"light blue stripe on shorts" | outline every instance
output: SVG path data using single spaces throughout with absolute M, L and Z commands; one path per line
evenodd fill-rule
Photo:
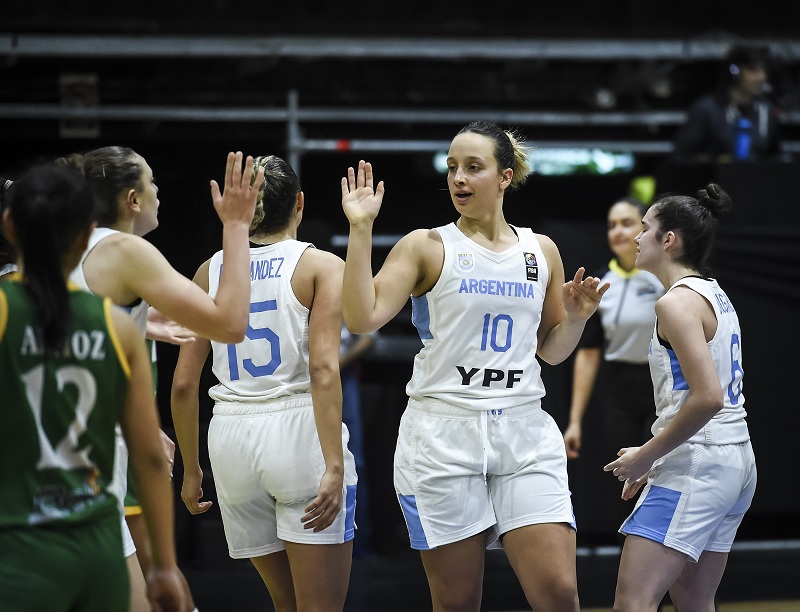
M 663 544 L 667 535 L 678 505 L 682 492 L 658 486 L 651 485 L 645 499 L 620 528 L 620 532 L 627 535 L 637 535 Z
M 355 538 L 355 521 L 356 499 L 357 485 L 346 485 L 345 512 L 345 524 L 343 541 L 347 542 Z
M 398 494 L 398 498 L 407 526 L 409 532 L 411 548 L 415 550 L 431 550 L 424 532 L 416 503 L 415 495 L 402 495 Z

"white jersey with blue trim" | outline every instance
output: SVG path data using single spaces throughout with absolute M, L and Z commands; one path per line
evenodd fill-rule
M 537 239 L 529 228 L 512 227 L 519 239 L 516 245 L 500 253 L 494 252 L 474 242 L 452 224 L 434 229 L 441 237 L 444 248 L 444 262 L 439 279 L 429 292 L 412 300 L 412 319 L 424 346 L 415 358 L 412 377 L 405 390 L 412 399 L 434 398 L 456 406 L 476 410 L 504 409 L 537 400 L 545 395 L 540 366 L 536 358 L 537 336 L 549 275 L 546 259 Z
M 713 308 L 717 321 L 717 329 L 712 339 L 707 343 L 720 383 L 724 403 L 722 408 L 704 427 L 687 441 L 707 444 L 734 444 L 749 440 L 748 428 L 745 420 L 744 397 L 742 390 L 743 378 L 741 332 L 737 315 L 728 297 L 715 280 L 696 277 L 687 277 L 677 281 L 670 289 L 680 286 L 686 286 L 704 297 Z M 690 394 L 690 390 L 674 351 L 665 341 L 659 338 L 656 323 L 650 345 L 649 362 L 654 391 L 657 419 L 652 428 L 653 435 L 657 435 L 679 411 Z
M 86 258 L 93 248 L 102 240 L 114 234 L 121 233 L 117 230 L 104 227 L 97 227 L 93 231 L 89 239 L 88 246 L 82 255 L 79 263 L 76 267 L 70 274 L 69 280 L 75 283 L 83 290 L 93 293 L 88 285 L 83 272 L 83 265 Z M 146 335 L 149 304 L 141 298 L 129 306 L 120 306 L 129 313 L 144 337 Z
M 220 383 L 209 389 L 209 394 L 215 401 L 236 402 L 261 402 L 300 393 L 310 393 L 311 387 L 308 360 L 309 328 L 309 310 L 299 302 L 292 289 L 291 281 L 300 257 L 311 244 L 294 240 L 285 240 L 273 244 L 250 248 L 251 287 L 250 292 L 250 313 L 245 339 L 237 344 L 226 344 L 212 341 L 213 359 L 213 372 Z M 215 298 L 218 289 L 224 255 L 219 251 L 211 258 L 209 270 L 209 294 Z

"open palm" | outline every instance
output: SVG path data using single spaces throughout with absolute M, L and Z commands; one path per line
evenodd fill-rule
M 342 208 L 351 225 L 356 225 L 366 222 L 372 222 L 378 215 L 384 194 L 384 184 L 381 180 L 375 189 L 371 163 L 361 160 L 356 171 L 353 167 L 348 168 L 348 176 L 341 179 L 342 194 Z

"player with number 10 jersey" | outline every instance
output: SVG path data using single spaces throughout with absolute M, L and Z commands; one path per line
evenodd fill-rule
M 408 396 L 415 399 L 434 398 L 471 410 L 504 409 L 538 400 L 545 395 L 540 366 L 536 359 L 537 335 L 549 274 L 546 259 L 536 238 L 529 228 L 513 228 L 519 237 L 519 243 L 503 252 L 495 253 L 468 238 L 452 223 L 436 229 L 444 243 L 444 263 L 440 277 L 430 292 L 412 299 L 414 322 L 424 346 L 415 358 L 413 376 L 407 387 Z

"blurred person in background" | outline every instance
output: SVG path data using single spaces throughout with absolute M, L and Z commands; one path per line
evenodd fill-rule
M 674 141 L 673 161 L 681 162 L 712 162 L 782 160 L 780 120 L 775 106 L 766 96 L 769 86 L 767 81 L 770 56 L 768 48 L 759 46 L 735 46 L 729 51 L 723 64 L 720 84 L 716 91 L 707 93 L 693 103 L 688 112 L 687 121 L 679 130 Z
M 580 455 L 583 439 L 582 421 L 593 392 L 598 373 L 604 363 L 602 408 L 604 412 L 603 451 L 615 452 L 624 445 L 643 444 L 651 436 L 650 428 L 655 419 L 652 384 L 647 359 L 648 349 L 655 318 L 655 303 L 663 293 L 663 286 L 653 274 L 637 269 L 635 265 L 637 246 L 634 239 L 643 227 L 641 221 L 647 209 L 645 203 L 628 196 L 615 202 L 607 213 L 607 236 L 609 246 L 614 256 L 605 268 L 593 274 L 611 284 L 594 315 L 588 320 L 575 355 L 569 421 L 564 436 L 568 459 L 577 459 Z M 613 499 L 615 529 L 629 513 L 629 507 L 614 494 Z

